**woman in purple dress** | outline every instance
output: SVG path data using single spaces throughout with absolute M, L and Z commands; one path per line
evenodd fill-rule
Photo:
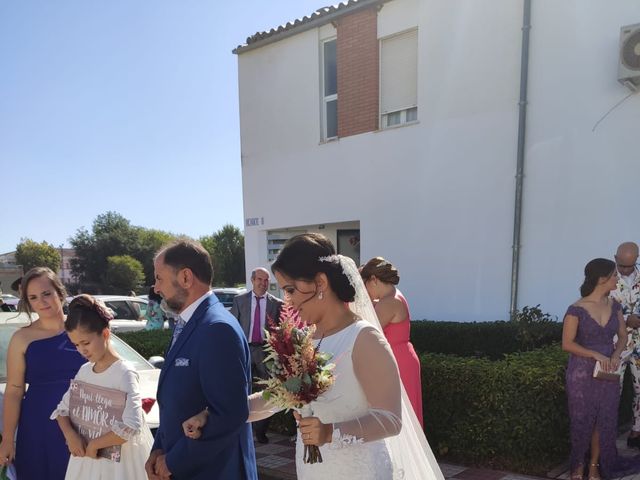
M 64 438 L 56 422 L 49 419 L 49 415 L 56 407 L 79 368 L 85 361 L 70 341 L 64 329 L 65 318 L 62 307 L 66 294 L 64 287 L 54 272 L 47 268 L 37 267 L 28 271 L 23 280 L 20 305 L 21 311 L 28 314 L 37 313 L 39 318 L 26 327 L 18 329 L 12 336 L 7 353 L 7 380 L 3 410 L 4 428 L 2 442 L 0 446 L 0 466 L 14 461 L 18 478 L 22 480 L 63 480 L 69 457 Z M 17 428 L 17 438 L 14 446 L 14 436 Z M 26 383 L 29 387 L 25 393 Z
M 615 372 L 620 362 L 620 355 L 624 348 L 627 337 L 625 324 L 619 304 L 609 298 L 610 291 L 616 288 L 618 277 L 614 261 L 598 258 L 589 262 L 584 269 L 585 278 L 580 290 L 581 298 L 569 307 L 564 318 L 562 348 L 570 354 L 566 375 L 566 388 L 570 419 L 571 457 L 571 480 L 581 480 L 588 461 L 588 480 L 597 480 L 601 478 L 612 478 L 640 472 L 640 456 L 629 458 L 619 457 L 616 444 L 619 396 L 620 392 L 619 381 L 594 378 L 593 373 L 597 361 L 605 372 Z M 614 338 L 617 334 L 618 338 L 614 345 Z

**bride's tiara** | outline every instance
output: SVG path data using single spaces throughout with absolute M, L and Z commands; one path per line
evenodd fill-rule
M 357 289 L 357 281 L 360 277 L 357 269 L 352 259 L 343 255 L 337 254 L 333 255 L 318 257 L 319 262 L 324 262 L 331 263 L 341 266 L 342 272 L 347 278 L 349 282 L 354 289 Z M 349 263 L 353 264 L 351 269 Z M 357 274 L 357 279 L 356 277 L 355 274 Z

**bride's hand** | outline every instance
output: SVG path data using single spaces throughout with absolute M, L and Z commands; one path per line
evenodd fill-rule
M 302 441 L 306 445 L 314 445 L 321 446 L 332 441 L 333 427 L 331 424 L 324 424 L 316 417 L 302 417 L 298 412 L 294 412 L 294 416 L 298 424 Z
M 208 412 L 205 408 L 205 410 L 183 422 L 182 426 L 185 435 L 189 438 L 194 439 L 198 439 L 201 435 L 201 430 L 207 423 Z

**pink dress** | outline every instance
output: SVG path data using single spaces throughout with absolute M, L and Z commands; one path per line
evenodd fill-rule
M 396 298 L 400 298 L 406 309 L 406 319 L 397 323 L 389 323 L 383 330 L 384 334 L 392 349 L 394 355 L 397 362 L 401 379 L 415 413 L 422 426 L 423 424 L 422 392 L 421 381 L 421 373 L 420 362 L 412 344 L 410 342 L 410 315 L 408 305 L 403 295 L 396 289 Z

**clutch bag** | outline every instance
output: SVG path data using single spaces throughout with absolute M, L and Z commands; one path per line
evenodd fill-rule
M 616 372 L 606 372 L 603 370 L 600 362 L 596 361 L 593 373 L 593 377 L 597 379 L 612 381 L 620 381 L 620 374 Z

